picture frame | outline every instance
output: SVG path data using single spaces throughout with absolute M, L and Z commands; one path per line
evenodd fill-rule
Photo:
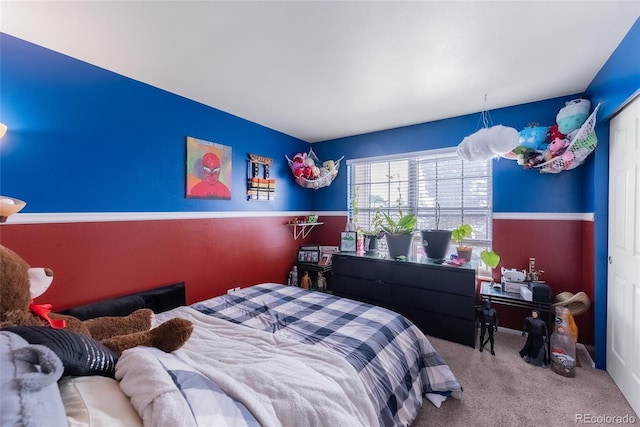
M 340 252 L 356 252 L 356 244 L 357 236 L 356 232 L 347 231 L 349 232 L 341 232 L 341 239 Z
M 217 143 L 187 136 L 186 141 L 186 198 L 201 199 L 231 199 L 232 157 L 232 147 Z
M 325 266 L 331 264 L 332 253 L 323 253 L 321 256 L 319 263 L 320 266 Z
M 322 254 L 327 253 L 332 254 L 338 252 L 339 252 L 339 246 L 320 246 L 318 247 L 321 253 Z
M 297 258 L 298 262 L 318 264 L 320 260 L 320 252 L 317 250 L 306 250 L 300 249 L 302 250 L 298 250 L 298 254 Z

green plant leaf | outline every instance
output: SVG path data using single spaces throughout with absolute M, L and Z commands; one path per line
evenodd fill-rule
M 414 231 L 417 220 L 416 214 L 411 213 L 400 217 L 396 220 L 391 215 L 385 214 L 384 216 L 386 223 L 381 225 L 382 230 L 386 233 L 392 234 L 399 233 L 410 233 Z
M 472 229 L 471 225 L 467 224 L 462 224 L 456 228 L 452 230 L 452 237 L 455 242 L 459 244 L 467 237 L 471 237 L 472 233 Z
M 480 253 L 480 257 L 483 262 L 489 267 L 493 269 L 497 267 L 497 266 L 500 261 L 500 257 L 498 254 L 491 250 L 487 250 L 485 249 Z
M 404 229 L 409 229 L 413 230 L 415 226 L 416 220 L 415 214 L 411 213 L 404 216 L 400 218 L 399 222 L 399 226 Z

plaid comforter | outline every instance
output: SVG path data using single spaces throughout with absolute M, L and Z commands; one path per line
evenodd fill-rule
M 193 304 L 192 308 L 202 313 L 249 327 L 281 335 L 307 344 L 321 346 L 343 357 L 356 369 L 378 413 L 380 426 L 407 426 L 414 420 L 422 403 L 423 393 L 434 393 L 457 396 L 463 389 L 445 362 L 418 328 L 401 315 L 386 309 L 344 298 L 277 284 L 259 284 L 236 292 Z

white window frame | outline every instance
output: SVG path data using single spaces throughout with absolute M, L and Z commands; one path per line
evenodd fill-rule
M 456 147 L 392 155 L 347 160 L 348 170 L 348 212 L 358 229 L 367 229 L 376 209 L 393 216 L 397 213 L 398 187 L 400 187 L 403 213 L 414 212 L 418 217 L 417 229 L 435 228 L 436 200 L 440 206 L 440 229 L 450 229 L 462 223 L 470 223 L 474 228 L 474 233 L 471 239 L 465 239 L 465 244 L 474 247 L 474 259 L 484 248 L 492 248 L 492 159 L 486 162 L 467 162 L 456 156 Z M 435 180 L 424 177 L 426 168 L 429 164 L 434 166 L 427 172 L 431 176 L 435 176 Z M 402 170 L 392 179 L 383 176 L 386 163 L 387 175 Z M 452 174 L 453 166 L 457 166 L 461 174 Z M 423 250 L 419 244 L 418 251 Z M 438 167 L 446 170 L 439 171 Z

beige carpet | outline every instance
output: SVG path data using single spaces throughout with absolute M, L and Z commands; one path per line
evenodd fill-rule
M 437 338 L 429 337 L 433 345 L 448 363 L 464 389 L 461 399 L 448 398 L 439 409 L 426 400 L 411 427 L 445 426 L 567 426 L 579 424 L 602 425 L 616 424 L 610 417 L 635 417 L 635 424 L 640 424 L 640 418 L 632 409 L 606 371 L 593 368 L 587 352 L 579 348 L 577 356 L 581 367 L 576 368 L 576 376 L 572 378 L 564 377 L 547 368 L 537 367 L 524 362 L 518 353 L 526 340 L 521 335 L 510 331 L 499 330 L 495 339 L 495 356 L 491 355 L 485 348 L 484 352 Z M 580 417 L 591 422 L 580 422 Z

